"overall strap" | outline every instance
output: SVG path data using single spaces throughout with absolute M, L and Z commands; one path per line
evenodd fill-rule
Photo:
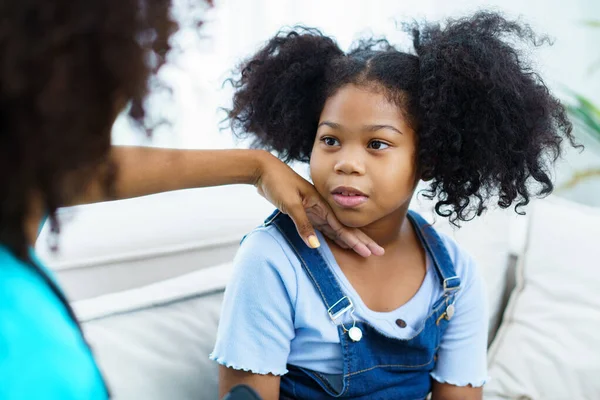
M 313 249 L 308 247 L 299 235 L 292 219 L 288 216 L 277 209 L 273 214 L 264 221 L 264 226 L 274 225 L 281 233 L 295 253 L 301 263 L 303 268 L 319 293 L 331 319 L 335 322 L 337 318 L 354 308 L 352 301 L 345 295 L 332 271 L 324 258 L 318 249 Z
M 461 282 L 455 271 L 453 262 L 443 241 L 432 225 L 416 212 L 409 210 L 407 216 L 409 220 L 413 225 L 417 234 L 428 254 L 434 262 L 435 268 L 442 284 L 445 295 L 460 289 Z

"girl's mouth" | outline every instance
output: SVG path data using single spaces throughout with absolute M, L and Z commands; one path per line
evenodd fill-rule
M 363 204 L 368 200 L 368 196 L 359 190 L 351 187 L 345 187 L 341 186 L 334 189 L 331 193 L 334 201 L 340 206 L 344 208 L 354 208 L 359 206 Z

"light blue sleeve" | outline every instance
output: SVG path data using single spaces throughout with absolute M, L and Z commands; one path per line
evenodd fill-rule
M 488 306 L 485 284 L 472 258 L 463 252 L 459 262 L 463 263 L 461 273 L 457 271 L 461 277 L 462 282 L 460 291 L 455 302 L 456 313 L 450 321 L 440 344 L 437 363 L 431 375 L 438 382 L 461 386 L 471 385 L 475 387 L 483 386 L 488 379 L 487 366 Z
M 250 233 L 243 242 L 235 258 L 233 276 L 226 289 L 217 336 L 216 344 L 210 358 L 222 365 L 239 370 L 249 371 L 258 374 L 267 374 L 282 375 L 287 373 L 286 365 L 290 351 L 290 344 L 295 335 L 294 324 L 294 306 L 297 293 L 297 280 L 295 270 L 278 240 L 269 230 L 275 228 L 261 228 Z

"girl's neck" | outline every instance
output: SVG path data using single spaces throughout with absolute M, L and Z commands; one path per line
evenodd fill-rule
M 407 204 L 390 214 L 360 229 L 378 244 L 386 249 L 386 250 L 400 246 L 405 240 L 407 234 L 411 236 L 410 222 L 407 220 L 408 204 Z

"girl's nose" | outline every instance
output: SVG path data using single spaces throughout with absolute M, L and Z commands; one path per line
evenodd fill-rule
M 365 175 L 365 166 L 363 161 L 359 154 L 355 151 L 343 151 L 338 153 L 340 157 L 337 161 L 334 168 L 336 173 L 351 175 Z

